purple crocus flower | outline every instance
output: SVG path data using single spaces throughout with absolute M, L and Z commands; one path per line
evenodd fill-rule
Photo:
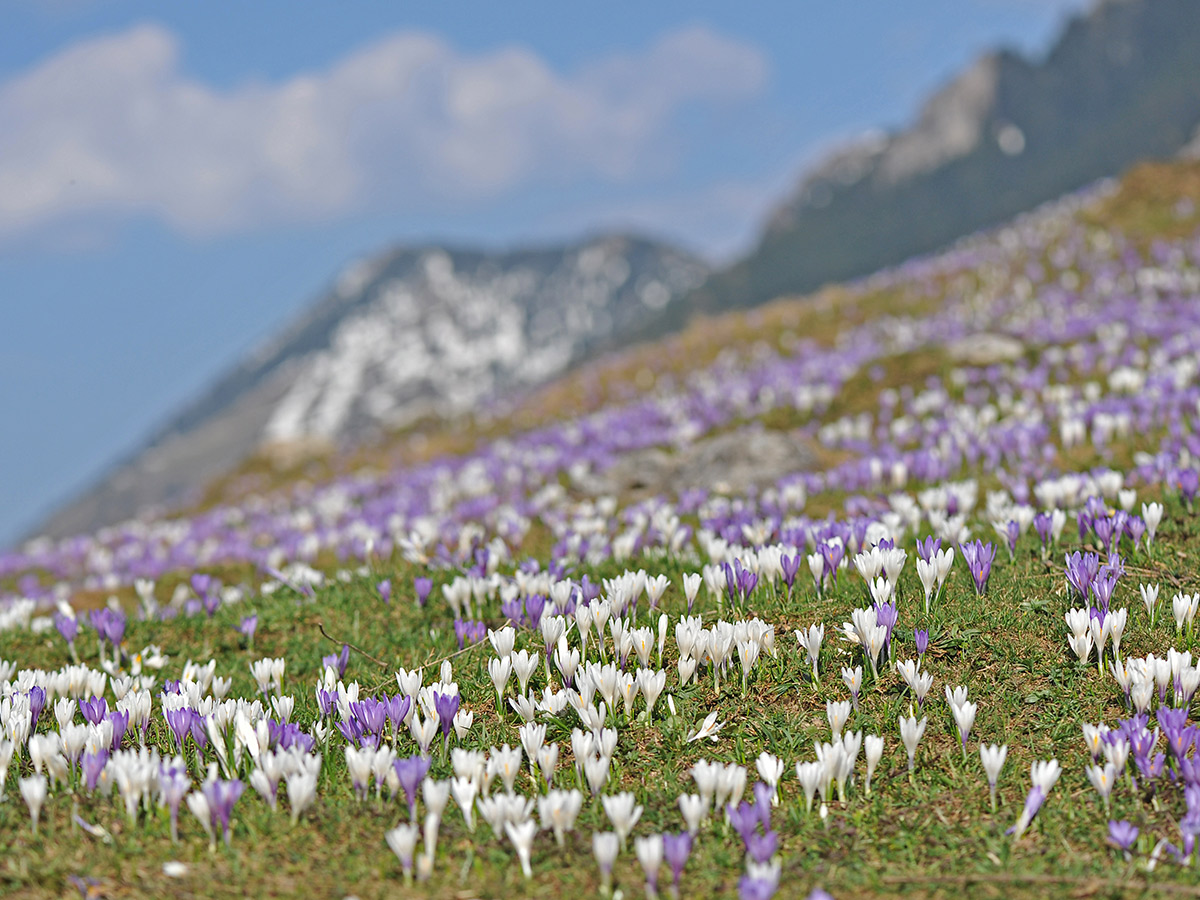
M 411 819 L 415 819 L 417 790 L 427 774 L 432 764 L 432 759 L 418 754 L 405 758 L 397 759 L 393 765 L 399 781 L 407 800 Z
M 80 892 L 82 900 L 88 900 L 101 894 L 96 890 L 102 883 L 100 880 L 89 877 L 82 877 L 74 874 L 68 875 L 68 881 Z M 77 822 L 84 822 L 81 818 L 76 815 L 74 817 Z
M 343 644 L 340 653 L 327 655 L 322 658 L 323 667 L 334 669 L 339 679 L 344 677 L 346 668 L 348 664 L 350 649 L 347 644 Z
M 176 709 L 169 709 L 165 711 L 165 718 L 170 729 L 176 740 L 179 752 L 183 753 L 183 744 L 191 729 L 193 710 L 187 707 L 183 707 Z
M 391 722 L 394 733 L 399 735 L 401 726 L 408 715 L 412 702 L 410 696 L 397 694 L 388 701 L 387 718 Z
M 672 873 L 673 883 L 677 891 L 683 870 L 686 864 L 693 846 L 693 840 L 690 832 L 685 831 L 678 833 L 663 833 L 663 855 Z
M 336 726 L 348 743 L 355 745 L 362 745 L 364 736 L 364 730 L 359 722 L 354 717 L 346 720 L 337 722 Z
M 390 579 L 384 579 L 377 583 L 377 590 L 382 601 L 386 604 L 390 604 L 392 589 L 392 585 Z
M 778 844 L 777 832 L 769 831 L 764 834 L 752 833 L 745 842 L 747 854 L 757 863 L 762 864 L 767 863 L 776 852 Z
M 1051 514 L 1043 511 L 1036 514 L 1033 520 L 1034 528 L 1042 543 L 1043 555 L 1048 549 L 1052 534 L 1052 528 L 1053 518 Z
M 1139 516 L 1134 515 L 1130 517 L 1126 524 L 1126 531 L 1133 543 L 1134 552 L 1140 550 L 1140 542 L 1147 529 L 1145 521 Z
M 452 731 L 454 718 L 460 708 L 461 698 L 457 693 L 444 695 L 434 691 L 434 704 L 440 727 L 443 734 L 444 743 L 448 743 L 449 735 Z
M 1114 520 L 1106 515 L 1094 519 L 1092 525 L 1092 529 L 1096 536 L 1098 543 L 1105 548 L 1105 552 L 1110 552 L 1114 534 L 1117 530 L 1116 524 Z
M 1200 760 L 1193 757 L 1184 758 L 1176 760 L 1180 776 L 1187 786 L 1200 786 Z
M 769 900 L 777 890 L 777 884 L 770 879 L 762 878 L 752 878 L 747 874 L 738 881 L 739 900 Z
M 1109 822 L 1109 844 L 1121 850 L 1128 852 L 1138 838 L 1139 831 L 1137 826 L 1123 818 L 1120 822 Z
M 1164 729 L 1164 734 L 1167 740 L 1168 749 L 1175 760 L 1182 760 L 1187 756 L 1195 742 L 1197 734 L 1196 726 L 1182 728 L 1173 728 L 1169 730 Z
M 1170 707 L 1163 706 L 1158 708 L 1156 715 L 1157 720 L 1161 728 L 1166 732 L 1185 728 L 1187 724 L 1188 711 L 1183 708 L 1174 709 Z
M 1095 577 L 1091 583 L 1091 589 L 1098 606 L 1107 613 L 1111 599 L 1120 573 L 1117 567 L 1112 565 L 1105 565 L 1100 567 Z
M 115 649 L 123 641 L 126 624 L 125 613 L 106 607 L 99 610 L 93 610 L 89 615 L 89 619 L 102 641 L 108 641 Z
M 192 576 L 190 580 L 191 585 L 205 611 L 210 618 L 215 615 L 221 604 L 221 582 L 208 574 L 199 573 Z
M 1195 469 L 1187 468 L 1178 472 L 1178 486 L 1189 512 L 1192 511 L 1194 501 L 1198 491 L 1200 491 L 1200 476 Z
M 191 785 L 190 779 L 185 769 L 181 767 L 163 765 L 160 769 L 160 789 L 164 800 L 168 806 L 170 814 L 172 842 L 178 842 L 178 810 Z
M 745 599 L 747 595 L 745 588 L 747 584 L 746 577 L 748 571 L 744 568 L 740 559 L 735 558 L 731 564 L 727 562 L 721 564 L 725 577 L 727 594 L 731 603 Z
M 107 711 L 107 704 L 105 698 L 94 696 L 88 700 L 81 700 L 79 704 L 81 713 L 89 724 L 96 725 L 102 721 Z
M 256 613 L 243 618 L 240 623 L 236 628 L 237 632 L 244 637 L 252 644 L 258 623 L 258 618 Z
M 487 622 L 477 620 L 472 623 L 469 623 L 470 627 L 466 637 L 468 643 L 478 643 L 482 641 L 486 638 L 488 630 Z M 573 600 L 569 605 L 569 614 L 573 614 L 574 605 Z
M 36 729 L 39 718 L 46 705 L 46 694 L 44 689 L 35 685 L 28 692 L 32 723 L 32 728 Z
M 927 536 L 922 542 L 919 538 L 916 545 L 919 557 L 924 561 L 928 563 L 933 556 L 941 550 L 941 540 L 932 536 Z
M 387 717 L 387 704 L 369 697 L 358 702 L 350 704 L 350 712 L 361 725 L 364 731 L 377 735 L 382 732 Z
M 929 632 L 925 629 L 918 629 L 914 631 L 914 639 L 918 656 L 922 657 L 928 648 L 929 640 Z
M 829 576 L 832 584 L 836 586 L 839 565 L 845 554 L 844 544 L 840 542 L 827 540 L 819 546 L 824 560 L 824 573 Z
M 318 705 L 319 712 L 322 717 L 326 717 L 330 714 L 334 707 L 336 699 L 336 694 L 319 686 L 315 689 L 315 695 Z
M 78 633 L 78 620 L 73 616 L 66 615 L 61 612 L 57 612 L 54 617 L 54 623 L 56 628 L 67 644 L 69 649 L 74 653 L 74 642 Z
M 1047 796 L 1041 786 L 1036 785 L 1031 788 L 1027 796 L 1023 810 L 1016 824 L 1005 831 L 1006 835 L 1015 835 L 1019 838 L 1027 826 L 1036 816 Z
M 1020 536 L 1020 526 L 1016 521 L 1010 520 L 1006 526 L 1006 536 L 1010 557 L 1015 556 L 1015 552 L 1018 540 Z
M 790 598 L 796 576 L 802 561 L 802 555 L 798 552 L 793 555 L 782 554 L 780 561 L 782 570 L 782 576 L 786 586 L 788 597 Z
M 1145 757 L 1151 753 L 1159 738 L 1160 734 L 1159 730 L 1150 731 L 1147 727 L 1148 718 L 1142 717 L 1135 717 L 1127 721 L 1130 726 L 1125 736 L 1130 744 L 1131 755 L 1135 757 Z
M 526 624 L 532 629 L 537 629 L 546 603 L 546 597 L 538 594 L 535 594 L 525 599 L 525 604 Z
M 129 719 L 129 715 L 128 711 L 123 712 L 115 710 L 108 713 L 106 717 L 112 724 L 112 742 L 111 746 L 114 751 L 119 748 L 121 742 L 128 728 Z
M 765 781 L 757 781 L 754 785 L 752 790 L 755 801 L 755 808 L 759 816 L 760 823 L 764 831 L 771 829 L 771 805 L 776 793 Z
M 190 726 L 190 733 L 195 743 L 202 752 L 208 744 L 208 736 L 206 718 L 197 711 L 193 710 Z
M 302 730 L 297 723 L 281 723 L 272 718 L 268 720 L 269 747 L 285 750 L 295 747 L 306 753 L 311 752 L 315 746 L 315 739 L 310 735 Z
M 217 779 L 205 783 L 202 790 L 208 803 L 214 833 L 219 825 L 226 845 L 230 844 L 230 821 L 233 808 L 245 789 L 244 783 L 238 779 L 227 781 Z
M 472 623 L 457 617 L 454 621 L 454 628 L 457 645 L 459 651 L 464 650 L 467 635 Z
M 898 605 L 894 601 L 883 603 L 874 603 L 878 624 L 886 629 L 885 644 L 886 651 L 890 653 L 890 647 L 893 630 L 898 621 Z
M 107 749 L 101 748 L 94 752 L 85 752 L 82 757 L 81 768 L 86 787 L 89 792 L 94 792 L 108 760 L 109 753 Z
M 507 621 L 511 622 L 515 625 L 522 620 L 521 603 L 520 599 L 514 597 L 501 603 L 500 611 Z
M 1087 602 L 1092 580 L 1098 574 L 1099 566 L 1099 557 L 1093 553 L 1083 553 L 1078 551 L 1065 557 L 1065 571 L 1068 585 L 1080 600 Z
M 1152 757 L 1148 755 L 1135 756 L 1135 762 L 1142 777 L 1148 781 L 1153 781 L 1161 777 L 1164 769 L 1166 759 L 1165 754 L 1160 752 Z
M 1079 539 L 1082 542 L 1086 540 L 1089 533 L 1092 529 L 1095 516 L 1085 510 L 1080 510 L 1077 514 L 1077 523 Z
M 433 585 L 432 579 L 426 577 L 421 576 L 414 578 L 414 588 L 419 606 L 424 608 L 428 601 Z
M 1197 836 L 1200 836 L 1200 809 L 1189 808 L 1185 816 L 1180 820 L 1179 825 L 1181 836 L 1182 850 L 1185 858 L 1190 859 L 1194 850 Z
M 753 804 L 743 801 L 736 806 L 730 805 L 726 807 L 729 820 L 734 829 L 740 836 L 744 843 L 748 843 L 750 836 L 755 833 L 760 820 L 758 812 Z
M 977 595 L 981 596 L 985 593 L 990 576 L 991 569 L 995 556 L 995 547 L 991 542 L 985 544 L 979 539 L 960 545 L 960 549 L 966 562 L 976 587 Z

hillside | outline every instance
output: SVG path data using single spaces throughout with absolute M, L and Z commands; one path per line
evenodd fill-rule
M 1194 240 L 1200 221 L 1200 163 L 1137 168 L 1118 185 L 1103 183 L 1048 205 L 1000 229 L 967 238 L 945 251 L 840 287 L 742 312 L 696 321 L 678 336 L 596 360 L 529 396 L 501 419 L 422 424 L 295 471 L 260 458 L 221 481 L 198 514 L 176 520 L 151 518 L 76 541 L 39 541 L 5 558 L 0 573 L 36 568 L 73 573 L 66 582 L 93 590 L 110 577 L 76 565 L 102 548 L 101 559 L 120 547 L 128 568 L 118 581 L 167 572 L 177 553 L 216 529 L 224 538 L 204 552 L 208 562 L 235 565 L 327 553 L 360 554 L 366 540 L 387 549 L 408 541 L 412 523 L 432 510 L 487 510 L 488 519 L 526 508 L 550 481 L 575 497 L 613 495 L 631 501 L 705 486 L 680 484 L 660 455 L 651 464 L 671 479 L 612 483 L 596 479 L 627 456 L 657 450 L 668 456 L 755 423 L 803 448 L 799 476 L 794 457 L 765 446 L 762 452 L 777 460 L 741 491 L 799 479 L 810 509 L 836 510 L 848 492 L 880 490 L 894 466 L 902 483 L 949 477 L 991 460 L 980 476 L 1005 485 L 1074 467 L 1133 463 L 1125 444 L 1104 439 L 1129 393 L 1111 370 L 1157 361 L 1135 345 L 1156 345 L 1178 330 L 1183 342 L 1200 288 Z M 1036 399 L 1037 425 L 1008 425 L 1017 393 L 970 425 L 948 454 L 926 446 L 940 431 L 913 427 L 911 413 L 900 417 L 894 404 L 971 399 L 970 382 L 1018 362 L 1069 383 Z M 1132 349 L 1114 350 L 1102 339 L 1076 364 L 1056 348 L 1094 330 L 1096 315 L 1105 315 Z M 1015 473 L 1005 453 L 993 458 L 995 440 L 1011 440 L 1013 426 L 1022 437 Z M 1024 456 L 1061 432 L 1063 442 L 1053 457 Z M 1146 428 L 1143 438 L 1171 442 L 1170 434 Z M 1094 443 L 1076 436 L 1079 426 L 1097 430 Z M 893 437 L 897 417 L 910 423 Z M 737 442 L 723 462 L 737 461 Z M 311 510 L 324 510 L 318 529 Z M 709 478 L 713 467 L 694 470 Z
M 773 213 L 754 252 L 724 271 L 710 273 L 700 259 L 651 241 L 614 235 L 560 248 L 499 253 L 436 247 L 397 249 L 347 267 L 323 300 L 190 405 L 84 495 L 52 514 L 35 532 L 60 537 L 120 521 L 139 512 L 176 508 L 213 494 L 205 489 L 246 460 L 266 452 L 288 467 L 416 422 L 505 411 L 509 400 L 606 351 L 678 332 L 693 317 L 753 306 L 858 277 L 925 253 L 1124 169 L 1141 159 L 1172 156 L 1200 136 L 1200 5 L 1190 0 L 1125 0 L 1100 3 L 1071 22 L 1045 59 L 1029 60 L 1002 50 L 982 58 L 929 100 L 911 128 L 850 145 L 805 175 L 795 194 Z
M 0 893 L 50 899 L 79 884 L 93 895 L 166 896 L 606 896 L 666 886 L 665 843 L 682 896 L 823 897 L 1119 895 L 1194 891 L 1200 754 L 1195 723 L 1200 467 L 1200 163 L 1139 166 L 1119 182 L 1101 181 L 936 253 L 817 294 L 696 322 L 676 337 L 592 362 L 523 401 L 515 416 L 402 433 L 265 484 L 248 470 L 208 507 L 0 553 L 1 838 L 11 864 L 0 870 Z

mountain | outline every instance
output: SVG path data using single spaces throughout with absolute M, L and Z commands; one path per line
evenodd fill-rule
M 874 135 L 846 146 L 805 175 L 794 194 L 774 212 L 754 252 L 727 270 L 714 274 L 687 304 L 690 309 L 710 312 L 760 303 L 781 295 L 807 292 L 823 284 L 855 278 L 926 252 L 1147 159 L 1171 157 L 1197 135 L 1200 116 L 1200 3 L 1195 0 L 1107 0 L 1072 20 L 1044 59 L 1032 61 L 1004 50 L 984 56 L 926 102 L 913 126 L 889 135 Z
M 36 532 L 56 537 L 83 532 L 130 517 L 147 507 L 174 506 L 263 446 L 344 445 L 424 417 L 472 410 L 492 397 L 538 386 L 584 358 L 631 341 L 703 281 L 708 272 L 704 262 L 680 250 L 642 238 L 612 234 L 564 247 L 493 252 L 432 246 L 399 249 L 347 266 L 330 292 L 284 332 L 252 354 L 86 494 L 53 514 Z

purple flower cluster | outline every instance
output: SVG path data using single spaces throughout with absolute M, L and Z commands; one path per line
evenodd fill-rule
M 365 698 L 349 704 L 350 717 L 338 721 L 336 727 L 350 745 L 378 747 L 386 724 L 391 723 L 393 734 L 398 734 L 411 709 L 412 700 L 409 696 L 398 694 L 392 697 L 383 699 Z M 330 715 L 334 710 L 335 696 L 319 687 L 317 693 L 318 704 L 323 715 Z
M 981 596 L 986 592 L 995 555 L 995 546 L 991 543 L 984 544 L 981 540 L 975 540 L 960 545 L 960 550 L 964 558 L 973 581 L 977 595 Z
M 114 649 L 120 646 L 124 638 L 126 626 L 126 617 L 123 612 L 109 607 L 105 607 L 101 609 L 93 610 L 89 615 L 89 620 L 102 642 L 108 642 Z
M 758 585 L 758 574 L 745 567 L 740 559 L 735 558 L 731 564 L 727 562 L 722 564 L 728 598 L 732 606 L 739 608 L 746 604 Z
M 742 898 L 770 898 L 778 888 L 777 869 L 775 876 L 764 876 L 764 872 L 770 870 L 770 864 L 778 849 L 778 833 L 771 828 L 771 801 L 774 793 L 771 787 L 763 782 L 757 782 L 753 789 L 754 801 L 742 801 L 735 807 L 731 805 L 727 807 L 727 815 L 732 826 L 743 842 L 748 864 L 753 864 L 747 874 L 739 882 L 739 893 Z
M 458 649 L 462 650 L 467 644 L 475 644 L 487 638 L 488 625 L 483 621 L 465 620 L 457 617 L 454 622 L 454 628 Z

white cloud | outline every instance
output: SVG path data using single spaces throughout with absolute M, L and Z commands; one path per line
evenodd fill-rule
M 210 234 L 279 222 L 318 221 L 363 208 L 422 209 L 445 203 L 475 204 L 529 184 L 587 177 L 619 182 L 637 179 L 670 164 L 672 120 L 688 104 L 731 104 L 761 92 L 768 74 L 765 59 L 758 49 L 697 26 L 672 32 L 641 53 L 612 57 L 569 74 L 558 73 L 527 49 L 509 48 L 467 57 L 428 33 L 400 32 L 359 50 L 321 71 L 301 74 L 279 83 L 249 83 L 221 91 L 183 73 L 178 39 L 160 26 L 143 25 L 115 35 L 85 40 L 0 85 L 0 236 L 19 235 L 61 223 L 154 216 L 187 233 Z

